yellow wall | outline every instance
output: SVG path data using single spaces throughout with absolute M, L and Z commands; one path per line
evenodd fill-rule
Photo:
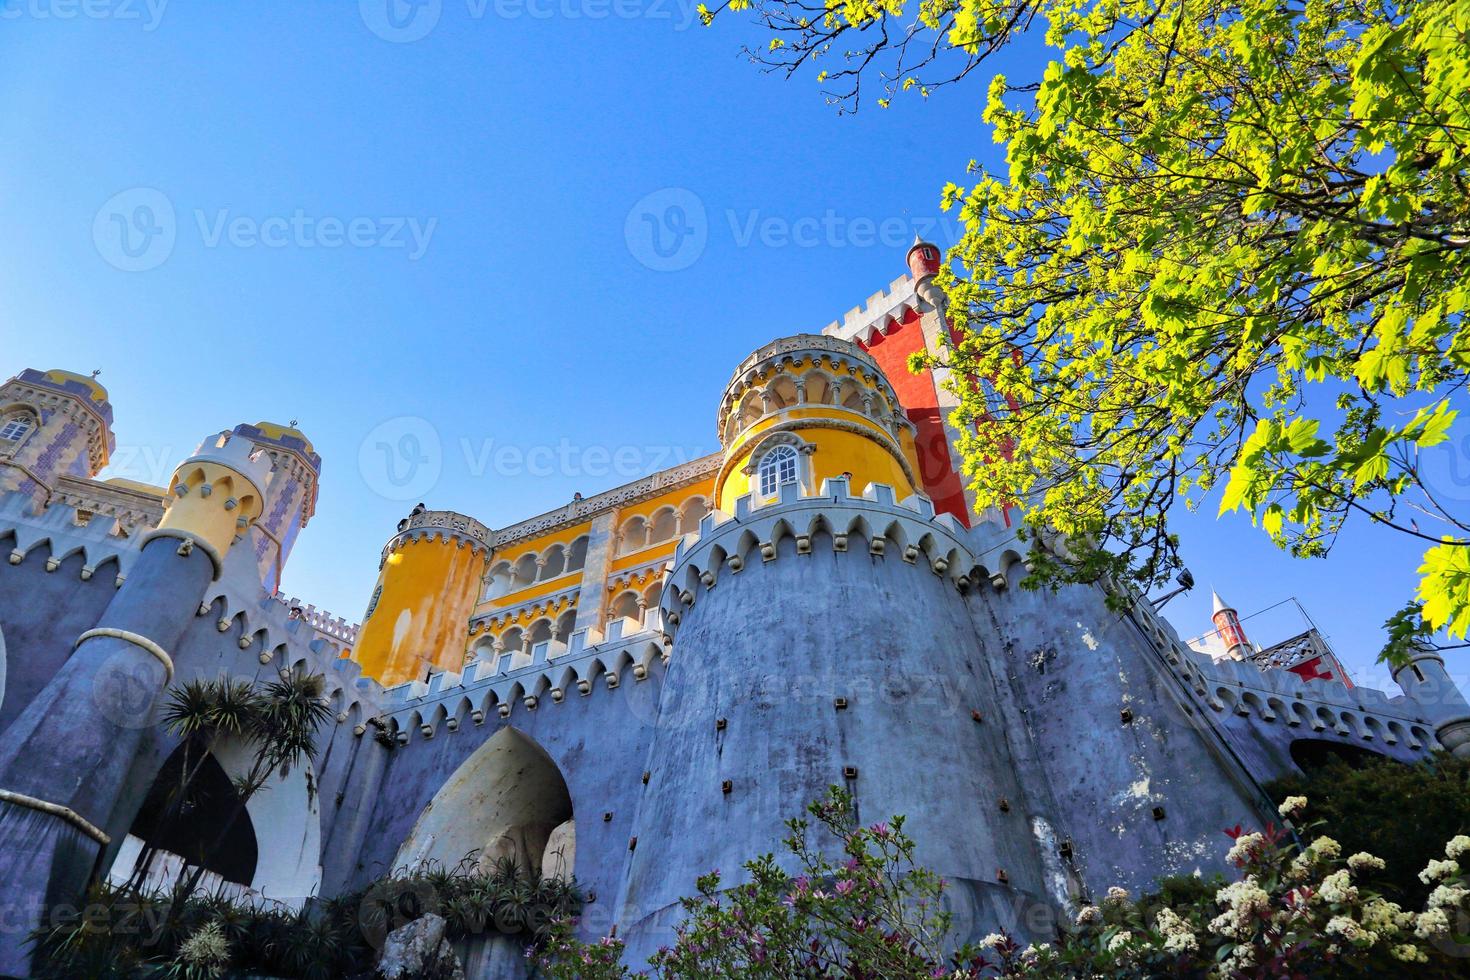
M 816 452 L 803 459 L 810 462 L 814 477 L 812 490 L 819 490 L 824 479 L 839 477 L 845 472 L 852 473 L 851 494 L 860 495 L 870 483 L 884 483 L 893 487 L 899 500 L 913 493 L 915 489 L 900 464 L 888 449 L 873 440 L 850 432 L 829 428 L 791 429 L 804 440 L 816 445 Z M 751 477 L 740 470 L 746 465 L 753 441 L 742 438 L 718 493 L 719 509 L 733 513 L 735 499 L 752 491 Z
M 364 673 L 388 687 L 412 679 L 423 679 L 428 669 L 462 670 L 464 645 L 469 618 L 478 597 L 485 564 L 483 550 L 476 551 L 454 540 L 419 540 L 402 544 L 388 556 L 378 579 L 377 601 L 372 614 L 364 624 L 353 652 Z

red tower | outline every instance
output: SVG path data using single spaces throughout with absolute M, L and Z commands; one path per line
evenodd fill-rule
M 922 241 L 916 234 L 915 242 L 907 254 L 907 262 L 910 272 L 917 283 L 921 283 L 937 274 L 940 268 L 942 260 L 941 250 L 934 244 Z
M 1247 639 L 1236 610 L 1228 605 L 1212 590 L 1213 606 L 1212 621 L 1229 657 L 1239 660 L 1249 657 L 1254 651 Z

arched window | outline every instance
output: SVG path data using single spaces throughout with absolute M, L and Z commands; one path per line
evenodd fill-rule
M 32 427 L 33 423 L 31 418 L 28 414 L 16 413 L 0 421 L 0 442 L 19 442 L 28 434 Z
M 763 457 L 759 465 L 759 487 L 761 495 L 766 497 L 775 495 L 781 485 L 797 482 L 797 451 L 789 446 L 782 445 L 772 449 Z

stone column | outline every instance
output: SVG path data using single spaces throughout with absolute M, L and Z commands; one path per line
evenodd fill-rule
M 596 516 L 592 522 L 581 581 L 576 620 L 573 627 L 574 631 L 590 628 L 601 630 L 604 625 L 604 611 L 605 601 L 604 588 L 616 551 L 617 511 L 609 510 Z

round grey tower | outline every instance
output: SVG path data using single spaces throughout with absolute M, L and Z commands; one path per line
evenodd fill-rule
M 958 930 L 981 935 L 1002 925 L 1026 935 L 1025 911 L 1047 905 L 1042 860 L 1034 844 L 985 649 L 966 608 L 964 572 L 974 566 L 957 524 L 914 491 L 903 416 L 882 373 L 855 345 L 822 337 L 796 337 L 765 347 L 743 363 L 726 394 L 720 420 L 727 458 L 715 485 L 720 511 L 705 517 L 698 539 L 681 545 L 661 603 L 667 631 L 674 642 L 627 879 L 616 917 L 634 963 L 671 939 L 680 897 L 692 893 L 696 877 L 718 867 L 727 885 L 739 883 L 743 861 L 780 848 L 786 821 L 835 784 L 850 789 L 864 824 L 905 814 L 921 863 L 948 879 Z

